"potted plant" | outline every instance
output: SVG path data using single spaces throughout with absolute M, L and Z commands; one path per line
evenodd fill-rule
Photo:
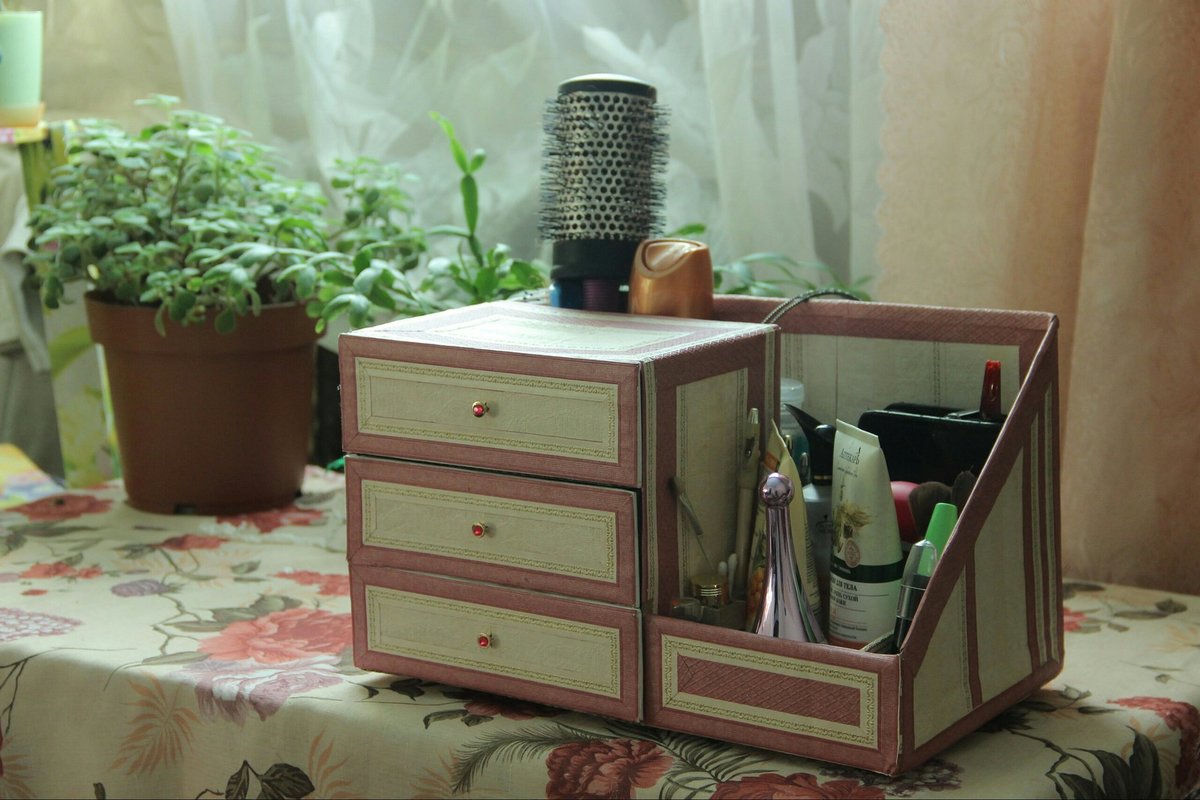
M 434 233 L 462 238 L 457 258 L 442 261 L 419 283 L 411 278 L 427 253 L 426 232 L 412 224 L 400 169 L 366 159 L 340 163 L 331 183 L 341 200 L 340 217 L 327 215 L 328 200 L 315 184 L 285 178 L 270 149 L 216 117 L 174 107 L 178 100 L 160 95 L 145 102 L 163 107 L 165 120 L 134 133 L 108 121 L 82 120 L 70 143 L 68 163 L 55 171 L 44 200 L 31 214 L 34 272 L 47 308 L 57 308 L 69 283 L 87 281 L 86 310 L 92 338 L 103 346 L 127 494 L 132 506 L 158 512 L 234 513 L 279 506 L 292 500 L 300 487 L 311 432 L 314 350 L 317 336 L 327 323 L 346 313 L 355 327 L 371 322 L 376 313 L 419 314 L 463 303 L 462 293 L 478 282 L 489 299 L 545 281 L 535 265 L 510 258 L 501 246 L 484 252 L 475 235 L 474 173 L 483 163 L 482 152 L 468 159 L 448 122 L 441 121 L 460 169 L 467 228 L 443 226 Z

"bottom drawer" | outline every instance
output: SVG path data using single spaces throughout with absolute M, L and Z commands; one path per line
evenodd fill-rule
M 645 723 L 659 727 L 861 767 L 879 772 L 894 772 L 898 754 L 899 658 L 826 645 L 793 642 L 650 614 L 645 620 L 647 665 Z
M 400 674 L 633 721 L 641 718 L 641 685 L 640 620 L 636 610 L 406 572 L 398 569 L 351 565 L 355 665 L 363 669 Z

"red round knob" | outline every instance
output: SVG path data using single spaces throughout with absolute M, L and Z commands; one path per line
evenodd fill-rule
M 471 410 L 473 415 L 477 418 L 484 416 L 489 410 L 488 406 L 485 402 L 477 401 L 472 404 Z
M 486 530 L 486 526 L 481 523 L 476 523 L 471 526 L 471 532 L 473 536 L 477 537 L 481 537 L 485 534 Z
M 485 634 L 481 634 L 478 638 L 478 643 L 479 647 L 484 648 L 488 648 L 491 644 L 491 640 L 489 635 Z

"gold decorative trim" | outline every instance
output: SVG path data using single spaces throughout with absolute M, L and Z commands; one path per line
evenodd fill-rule
M 555 574 L 564 574 L 612 584 L 617 583 L 617 518 L 614 512 L 511 500 L 492 496 L 477 496 L 446 490 L 430 489 L 363 479 L 361 487 L 363 521 L 362 534 L 364 544 L 525 568 Z M 454 546 L 441 530 L 434 541 L 394 536 L 379 527 L 379 502 L 385 498 L 399 503 L 430 506 L 440 509 L 452 508 L 468 512 L 476 509 L 481 519 L 494 519 L 498 512 L 542 517 L 557 522 L 564 528 L 574 528 L 592 537 L 599 533 L 601 540 L 601 561 L 578 564 L 520 557 L 500 550 L 481 551 L 478 541 L 462 546 Z
M 620 461 L 618 385 L 609 383 L 545 378 L 515 374 L 432 366 L 423 364 L 357 357 L 355 361 L 357 396 L 358 429 L 363 433 L 501 448 L 514 451 L 565 456 L 614 464 Z M 602 403 L 604 407 L 604 433 L 600 440 L 590 442 L 561 436 L 515 432 L 462 431 L 438 430 L 436 420 L 423 427 L 401 420 L 379 417 L 373 413 L 374 399 L 371 379 L 402 380 L 406 378 L 431 379 L 442 382 L 471 382 L 471 390 L 486 391 L 491 387 L 511 391 L 515 390 L 546 399 L 556 395 Z
M 878 713 L 879 695 L 878 676 L 871 672 L 719 645 L 662 634 L 662 702 L 665 709 L 689 712 L 722 720 L 733 719 L 752 725 L 844 743 L 874 748 L 878 746 Z M 860 698 L 860 724 L 856 726 L 714 699 L 679 691 L 677 684 L 677 663 L 681 655 L 717 663 L 738 665 L 786 676 L 823 682 L 858 689 Z
M 472 603 L 367 585 L 365 589 L 367 620 L 367 645 L 370 650 L 397 656 L 506 676 L 617 699 L 621 698 L 621 646 L 619 629 Z M 383 615 L 389 611 L 393 614 L 408 612 L 464 615 L 475 626 L 502 623 L 509 623 L 551 634 L 560 632 L 595 641 L 608 650 L 608 659 L 604 677 L 590 682 L 547 671 L 534 670 L 494 661 L 426 649 L 411 641 L 401 646 L 383 641 L 381 627 Z M 539 658 L 538 664 L 548 667 L 565 663 L 558 658 Z M 502 648 L 504 633 L 493 628 L 493 633 Z M 498 650 L 488 649 L 488 655 L 498 658 Z M 567 649 L 578 649 L 578 641 L 570 643 Z

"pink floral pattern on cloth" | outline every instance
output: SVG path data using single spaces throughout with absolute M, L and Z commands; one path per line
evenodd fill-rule
M 282 663 L 265 664 L 252 661 L 233 662 L 214 660 L 207 660 L 186 666 L 185 671 L 196 683 L 196 697 L 201 711 L 211 716 L 219 714 L 240 725 L 247 719 L 248 710 L 253 710 L 261 720 L 265 720 L 280 709 L 286 700 L 293 695 L 336 685 L 342 682 L 344 678 L 335 670 L 336 658 L 319 656 Z
M 94 514 L 108 511 L 112 504 L 111 500 L 100 498 L 85 494 L 71 494 L 65 493 L 50 496 L 13 508 L 12 511 L 23 515 L 31 521 L 59 521 L 78 518 L 88 514 Z
M 94 578 L 103 574 L 103 570 L 98 566 L 93 566 L 80 569 L 64 561 L 57 561 L 49 564 L 36 563 L 20 574 L 20 578 L 62 578 L 81 579 Z
M 236 515 L 218 516 L 216 521 L 221 524 L 229 524 L 237 526 L 248 525 L 258 529 L 262 533 L 266 534 L 284 526 L 310 526 L 321 523 L 325 516 L 325 512 L 315 508 L 303 508 L 293 504 L 283 508 Z
M 882 800 L 887 796 L 882 788 L 867 786 L 856 780 L 842 779 L 819 783 L 816 776 L 808 773 L 796 773 L 786 776 L 775 773 L 764 773 L 718 784 L 712 795 L 713 800 L 786 800 L 792 798 L 801 798 L 819 800 Z
M 83 623 L 79 620 L 46 613 L 28 611 L 17 608 L 0 608 L 0 642 L 9 642 L 30 637 L 40 637 L 61 635 L 67 633 Z
M 1162 697 L 1139 696 L 1113 700 L 1115 704 L 1125 707 L 1151 710 L 1161 717 L 1170 730 L 1179 731 L 1181 757 L 1175 771 L 1175 785 L 1177 789 L 1186 790 L 1200 785 L 1200 711 L 1196 706 Z
M 551 800 L 569 800 L 573 798 L 633 798 L 633 789 L 653 787 L 670 768 L 673 760 L 669 754 L 650 742 L 625 739 L 599 741 L 575 742 L 554 748 L 547 759 L 548 782 L 546 788 L 546 797 Z
M 309 570 L 277 572 L 273 577 L 293 581 L 301 585 L 318 587 L 318 594 L 322 596 L 349 596 L 350 591 L 349 574 L 320 573 Z
M 345 538 L 345 500 L 340 477 L 310 470 L 305 495 L 283 510 L 222 519 L 244 528 L 234 532 L 210 518 L 145 514 L 126 506 L 119 484 L 65 494 L 63 501 L 0 509 L 0 796 L 125 796 L 434 797 L 800 798 L 1112 797 L 1120 786 L 1133 796 L 1200 797 L 1200 604 L 1200 598 L 1084 582 L 1063 583 L 1066 672 L 1048 686 L 1003 712 L 979 731 L 905 775 L 894 777 L 539 705 L 536 697 L 516 699 L 405 676 L 364 672 L 353 665 L 349 583 L 344 553 L 327 547 Z M 70 769 L 57 769 L 65 751 L 70 753 Z
M 217 636 L 201 641 L 199 651 L 221 660 L 235 662 L 247 660 L 263 664 L 282 664 L 319 655 L 337 655 L 352 645 L 351 615 L 304 608 L 291 608 L 254 619 L 232 623 Z

